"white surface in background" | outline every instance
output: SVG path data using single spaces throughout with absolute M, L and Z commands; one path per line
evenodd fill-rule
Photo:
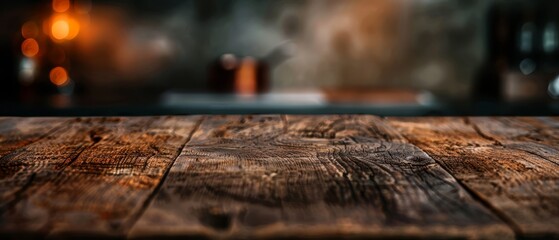
M 311 92 L 289 93 L 269 93 L 257 95 L 245 95 L 223 94 L 192 94 L 186 93 L 168 92 L 163 95 L 162 100 L 163 105 L 170 106 L 218 106 L 222 107 L 226 106 L 239 107 L 309 107 L 327 106 L 327 102 L 323 94 L 317 91 L 309 91 Z

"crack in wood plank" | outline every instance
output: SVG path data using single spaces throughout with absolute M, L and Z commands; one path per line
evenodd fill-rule
M 40 237 L 64 237 L 85 226 L 91 230 L 81 233 L 96 237 L 109 236 L 139 238 L 154 236 L 187 236 L 233 238 L 300 237 L 460 237 L 472 238 L 493 237 L 512 237 L 513 231 L 520 237 L 558 237 L 555 229 L 559 183 L 559 122 L 554 118 L 478 118 L 384 119 L 366 115 L 308 116 L 211 116 L 208 121 L 199 118 L 190 128 L 173 118 L 146 118 L 119 125 L 122 118 L 108 118 L 101 120 L 81 118 L 70 127 L 65 124 L 58 125 L 59 130 L 43 135 L 31 132 L 22 132 L 23 139 L 17 142 L 5 137 L 16 134 L 5 123 L 11 119 L 0 118 L 0 144 L 2 159 L 0 166 L 0 199 L 21 199 L 0 206 L 0 238 L 6 229 L 18 222 L 21 231 L 33 235 L 38 228 Z M 160 119 L 151 127 L 145 127 L 147 119 Z M 76 126 L 83 126 L 74 135 L 66 133 Z M 51 154 L 38 154 L 42 149 L 55 149 Z M 73 144 L 66 147 L 55 142 Z M 108 200 L 101 196 L 115 196 Z
M 556 127 L 540 126 L 531 118 L 482 118 L 476 117 L 461 121 L 457 118 L 401 118 L 387 119 L 388 123 L 396 128 L 412 143 L 421 148 L 457 179 L 464 188 L 514 229 L 518 238 L 533 237 L 555 238 L 559 236 L 556 226 L 559 221 L 557 217 L 559 201 L 559 169 L 555 161 L 557 161 L 555 146 L 559 141 L 552 135 L 546 134 L 559 132 Z
M 31 134 L 26 134 L 21 132 L 13 133 L 7 133 L 9 135 L 5 135 L 6 133 L 0 132 L 0 139 L 5 139 L 9 140 L 17 139 L 15 143 L 11 143 L 18 146 L 13 150 L 10 143 L 6 143 L 2 140 L 0 143 L 0 161 L 4 161 L 5 157 L 13 154 L 17 154 L 18 150 L 22 149 L 29 145 L 42 140 L 50 136 L 56 132 L 66 127 L 66 123 L 70 123 L 70 120 L 62 121 L 57 121 L 53 119 L 48 120 L 41 118 L 35 121 L 25 119 L 24 121 L 13 124 L 10 123 L 10 126 L 9 130 L 13 130 L 18 127 L 13 125 L 22 124 L 27 124 L 32 126 L 25 126 L 27 128 L 31 128 L 32 130 Z M 45 129 L 41 127 L 47 124 L 54 121 L 55 126 Z M 3 121 L 10 121 L 18 118 L 7 118 Z M 40 126 L 33 126 L 34 125 L 42 125 Z M 16 142 L 21 142 L 19 144 Z
M 506 215 L 501 211 L 493 206 L 490 201 L 483 197 L 480 193 L 475 191 L 468 185 L 455 176 L 454 171 L 448 167 L 446 163 L 438 158 L 429 156 L 433 159 L 447 172 L 455 178 L 458 179 L 458 184 L 468 192 L 474 199 L 478 201 L 482 204 L 494 214 L 500 218 L 500 219 L 511 227 L 517 236 L 522 235 L 521 228 L 515 223 L 513 219 Z M 488 140 L 493 141 L 497 141 L 487 137 L 479 133 L 479 129 L 473 129 L 482 137 Z M 405 136 L 402 137 L 411 144 L 414 144 L 414 139 L 409 139 Z M 464 123 L 471 126 L 471 122 L 467 121 L 467 117 L 464 118 Z M 420 146 L 416 146 L 420 148 Z M 429 155 L 429 153 L 426 154 Z
M 495 143 L 495 145 L 500 146 L 512 148 L 525 152 L 550 161 L 556 163 L 545 156 L 522 148 L 517 146 L 514 146 L 510 144 L 504 144 L 500 141 L 486 134 L 480 129 L 478 125 L 471 121 L 469 117 L 464 117 L 464 123 L 468 125 L 472 126 L 475 131 L 479 136 Z M 504 221 L 508 223 L 516 232 L 521 233 L 520 228 L 511 218 L 503 214 L 503 212 L 498 210 L 493 206 L 485 199 L 481 196 L 477 192 L 472 190 L 469 186 L 460 181 L 460 184 L 477 199 L 482 202 L 490 209 L 496 214 Z M 451 173 L 454 171 L 449 170 L 444 162 L 440 162 L 443 167 L 449 172 Z M 436 157 L 435 159 L 439 162 Z
M 470 196 L 450 175 L 425 153 L 396 134 L 395 130 L 371 116 L 290 116 L 214 116 L 203 122 L 175 162 L 156 197 L 133 227 L 129 238 L 146 238 L 158 236 L 182 237 L 238 238 L 354 236 L 361 237 L 453 237 L 476 238 L 491 237 L 510 238 L 514 235 L 510 228 Z
M 36 176 L 26 189 L 27 194 L 21 194 L 20 200 L 0 216 L 0 236 L 16 231 L 36 234 L 40 236 L 61 237 L 87 233 L 93 236 L 114 236 L 123 234 L 122 224 L 139 209 L 146 197 L 150 194 L 167 167 L 171 164 L 178 149 L 192 131 L 190 118 L 182 117 L 112 118 L 81 118 L 74 120 L 72 126 L 48 139 L 44 139 L 32 145 L 28 145 L 25 151 L 20 154 L 11 156 L 10 160 L 0 163 L 13 171 L 18 171 L 16 175 L 7 173 L 1 181 L 17 183 L 18 178 L 25 177 L 28 172 Z
M 192 136 L 197 130 L 202 123 L 206 117 L 201 117 L 196 123 L 189 134 L 185 141 L 181 146 L 176 152 L 171 163 L 168 166 L 163 175 L 154 189 L 151 194 L 147 197 L 139 211 L 126 223 L 122 225 L 121 230 L 125 229 L 127 230 L 131 228 L 143 214 L 147 208 L 151 203 L 153 199 L 160 190 L 167 177 L 172 166 L 175 162 L 178 157 L 190 140 Z
M 488 139 L 486 140 L 492 141 L 498 146 L 505 146 L 500 141 L 486 134 L 481 130 L 480 130 L 479 126 L 470 120 L 470 117 L 464 117 L 463 120 L 465 124 L 471 126 L 477 134 L 483 138 Z

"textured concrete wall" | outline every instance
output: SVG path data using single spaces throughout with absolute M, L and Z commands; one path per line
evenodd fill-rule
M 442 95 L 458 98 L 467 97 L 470 92 L 472 82 L 484 57 L 484 15 L 489 1 L 449 1 L 445 0 L 391 1 L 351 0 L 353 1 L 313 1 L 307 6 L 307 11 L 302 15 L 305 31 L 295 41 L 301 49 L 296 57 L 276 70 L 274 78 L 277 87 L 289 87 L 297 85 L 351 87 L 376 86 L 408 86 L 431 90 Z
M 150 53 L 155 59 L 144 59 L 122 54 L 123 70 L 107 69 L 102 79 L 108 82 L 122 81 L 135 72 L 134 78 L 146 76 L 147 81 L 189 89 L 199 89 L 205 86 L 208 63 L 227 52 L 245 56 L 263 57 L 276 47 L 287 41 L 291 42 L 292 58 L 276 67 L 272 73 L 272 89 L 296 89 L 316 87 L 354 87 L 399 86 L 420 88 L 456 98 L 467 97 L 477 70 L 484 57 L 484 15 L 490 1 L 480 0 L 279 0 L 275 1 L 253 0 L 190 0 L 186 1 L 172 1 L 158 8 L 158 12 L 146 11 L 140 14 L 132 11 L 122 18 L 131 19 L 122 28 L 128 31 L 121 46 L 112 43 L 118 51 L 106 51 L 109 55 L 102 58 L 91 56 L 83 59 L 97 59 L 104 63 L 110 62 L 110 54 L 132 46 L 128 41 L 137 44 L 136 48 L 148 50 L 142 43 L 163 47 L 164 53 Z M 152 1 L 130 1 L 138 9 L 152 9 Z M 89 68 L 98 76 L 102 69 Z M 138 63 L 127 64 L 126 58 L 132 59 Z M 92 54 L 101 52 L 93 49 Z

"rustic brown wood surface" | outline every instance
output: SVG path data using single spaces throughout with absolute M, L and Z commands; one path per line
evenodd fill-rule
M 158 236 L 164 234 L 183 236 L 228 237 L 240 238 L 249 237 L 265 238 L 274 237 L 374 236 L 379 237 L 484 237 L 505 238 L 513 235 L 508 228 L 496 217 L 468 195 L 452 177 L 423 152 L 411 144 L 394 141 L 385 129 L 379 118 L 368 116 L 309 116 L 305 117 L 255 116 L 215 116 L 205 120 L 178 157 L 160 191 L 132 231 L 132 237 Z
M 0 118 L 0 239 L 85 237 L 152 238 L 171 237 L 233 238 L 350 237 L 383 238 L 471 238 L 508 239 L 518 237 L 559 238 L 559 120 L 551 117 L 531 118 L 381 118 L 366 115 L 308 116 L 252 116 L 120 117 L 102 118 Z
M 559 238 L 559 228 L 559 122 L 551 118 L 407 118 L 405 119 L 393 119 L 388 121 L 410 142 L 424 150 L 454 176 L 468 189 L 495 212 L 523 237 Z
M 8 155 L 18 149 L 21 149 L 28 145 L 40 140 L 59 128 L 66 121 L 62 119 L 44 118 L 0 118 L 0 191 L 0 210 L 7 209 L 11 203 L 15 201 L 22 192 L 29 176 L 24 173 L 20 174 L 27 176 L 18 177 L 19 182 L 13 178 L 7 178 L 6 174 L 11 170 L 5 159 L 8 158 Z
M 95 118 L 60 120 L 65 125 L 47 136 L 30 144 L 1 156 L 0 167 L 2 171 L 0 175 L 3 187 L 15 189 L 8 202 L 3 204 L 0 214 L 0 229 L 7 234 L 20 232 L 52 237 L 86 233 L 96 236 L 122 236 L 133 222 L 165 173 L 189 137 L 196 124 L 196 118 L 163 117 L 151 118 Z

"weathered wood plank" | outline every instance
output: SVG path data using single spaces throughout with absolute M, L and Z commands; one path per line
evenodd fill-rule
M 444 170 L 420 149 L 408 143 L 402 143 L 396 135 L 375 116 L 214 116 L 204 121 L 175 162 L 156 197 L 132 229 L 130 238 L 163 237 L 196 237 L 238 238 L 303 237 L 417 237 L 512 238 L 512 230 L 476 201 Z
M 0 157 L 1 157 L 17 149 L 32 143 L 44 137 L 65 123 L 69 119 L 59 118 L 30 118 L 8 117 L 2 117 L 0 120 Z
M 15 200 L 22 188 L 20 187 L 25 185 L 25 181 L 21 182 L 19 186 L 14 186 L 13 181 L 10 180 L 3 177 L 11 171 L 8 165 L 4 165 L 5 161 L 6 155 L 19 151 L 24 151 L 22 148 L 39 140 L 46 137 L 62 126 L 68 121 L 68 119 L 58 118 L 15 118 L 4 117 L 0 119 L 0 205 L 0 211 L 8 206 Z
M 559 177 L 559 165 L 557 165 L 557 137 L 558 125 L 553 126 L 534 118 L 399 118 L 388 120 L 388 123 L 400 131 L 409 141 L 422 149 L 442 165 L 461 182 L 511 224 L 522 237 L 559 237 Z
M 180 151 L 195 127 L 199 117 L 152 117 L 118 118 L 82 118 L 71 121 L 67 126 L 42 139 L 4 156 L 0 165 L 2 170 L 1 181 L 7 186 L 20 189 L 12 201 L 0 213 L 0 233 L 7 235 L 15 233 L 33 233 L 39 236 L 61 236 L 86 233 L 95 236 L 125 236 L 126 231 L 136 219 L 143 206 Z
M 550 161 L 559 165 L 559 122 L 555 119 L 551 117 L 519 117 L 513 118 L 491 117 L 468 118 L 468 120 L 473 127 L 475 127 L 478 133 L 489 139 L 494 139 L 496 143 L 507 147 L 527 152 Z

